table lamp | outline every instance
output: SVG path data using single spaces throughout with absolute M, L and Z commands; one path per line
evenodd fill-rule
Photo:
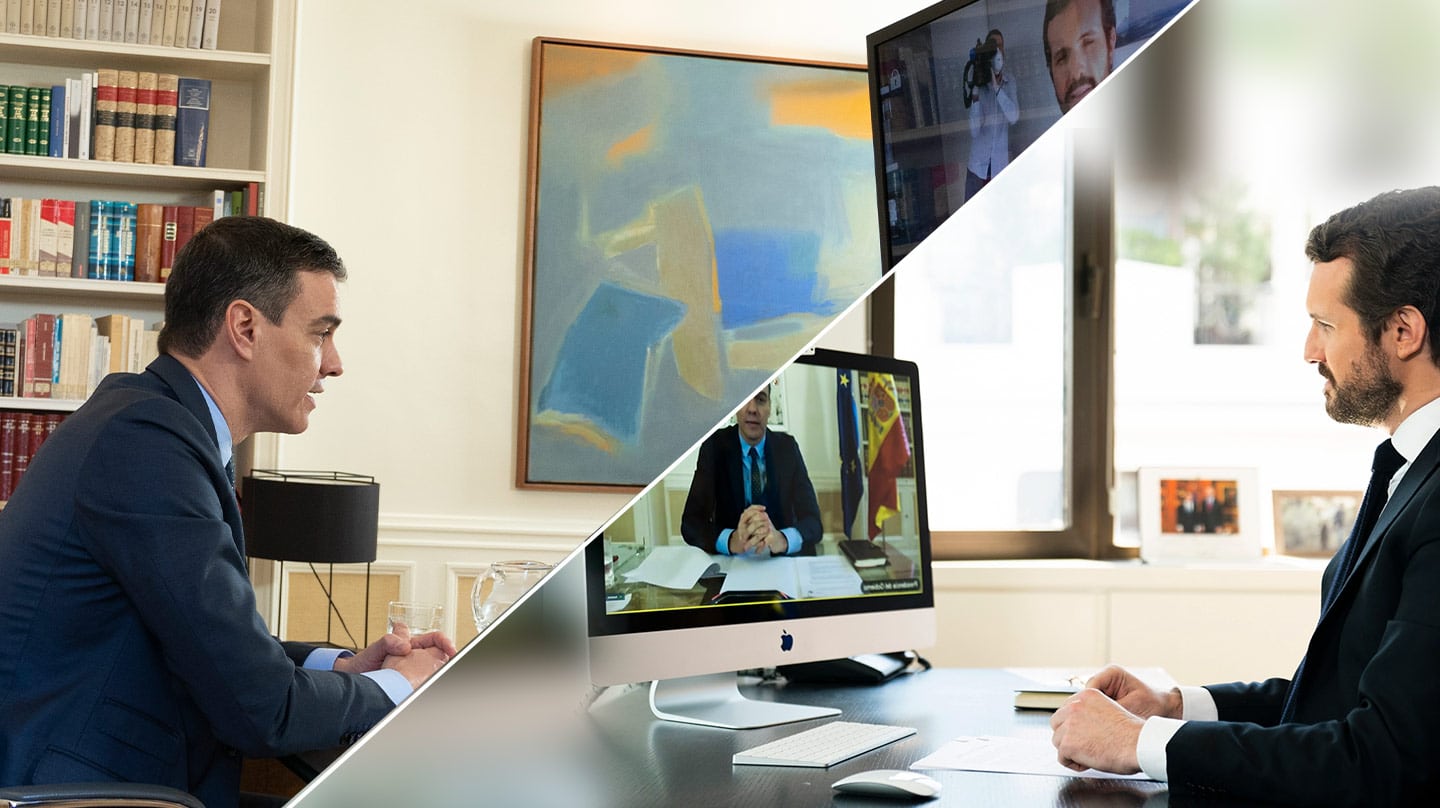
M 280 562 L 280 612 L 283 616 L 284 564 L 287 560 L 308 563 L 327 600 L 325 643 L 331 644 L 332 617 L 338 618 L 353 648 L 368 646 L 368 624 L 370 589 L 370 566 L 377 554 L 379 486 L 371 476 L 333 471 L 281 471 L 255 469 L 243 479 L 242 513 L 247 555 Z M 334 564 L 366 562 L 364 640 L 358 647 L 334 601 Z M 328 586 L 315 568 L 315 563 L 329 564 Z

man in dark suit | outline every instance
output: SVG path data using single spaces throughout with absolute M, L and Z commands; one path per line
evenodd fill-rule
M 796 440 L 787 434 L 767 429 L 771 406 L 768 388 L 755 395 L 738 414 L 736 426 L 719 429 L 702 443 L 682 519 L 682 534 L 686 542 L 712 553 L 736 555 L 814 555 L 823 533 L 818 502 Z
M 226 217 L 207 226 L 180 252 L 167 285 L 159 357 L 141 374 L 114 374 L 45 441 L 0 517 L 0 638 L 0 785 L 89 781 L 135 781 L 186 789 L 212 808 L 237 804 L 241 756 L 267 757 L 342 745 L 366 731 L 456 652 L 449 639 L 387 636 L 355 655 L 278 642 L 268 634 L 247 575 L 241 517 L 230 476 L 232 445 L 259 431 L 301 433 L 326 378 L 343 372 L 332 335 L 339 324 L 338 287 L 346 268 L 329 244 L 303 230 L 259 217 Z
M 1183 481 L 1178 484 L 1182 487 L 1179 493 L 1180 501 L 1176 508 L 1176 522 L 1177 532 L 1184 533 L 1198 532 L 1199 516 L 1191 483 Z
M 1198 524 L 1201 532 L 1218 533 L 1225 527 L 1225 518 L 1224 506 L 1217 497 L 1215 486 L 1211 483 L 1207 483 L 1203 486 L 1202 495 L 1196 500 L 1196 508 L 1198 515 Z
M 1440 373 L 1440 187 L 1386 193 L 1339 213 L 1312 230 L 1305 251 L 1314 264 L 1306 303 L 1312 322 L 1304 353 L 1324 377 L 1326 410 L 1338 422 L 1378 426 L 1393 436 L 1377 449 L 1374 475 L 1352 535 L 1330 563 L 1322 580 L 1322 610 L 1305 655 L 1292 678 L 1156 691 L 1116 666 L 1103 671 L 1053 716 L 1054 738 L 1062 764 L 1121 772 L 1141 771 L 1170 783 L 1171 791 L 1306 805 L 1440 804 L 1440 683 L 1434 668 L 1440 656 Z

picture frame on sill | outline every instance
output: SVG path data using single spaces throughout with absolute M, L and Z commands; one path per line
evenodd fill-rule
M 1365 492 L 1354 490 L 1278 490 L 1272 490 L 1272 496 L 1276 552 L 1288 556 L 1329 558 L 1346 540 L 1358 514 Z
M 1141 558 L 1149 562 L 1234 561 L 1258 559 L 1262 553 L 1260 522 L 1260 499 L 1256 470 L 1251 468 L 1183 467 L 1141 467 L 1138 474 Z

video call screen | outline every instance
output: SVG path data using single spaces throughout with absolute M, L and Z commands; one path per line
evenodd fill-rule
M 867 38 L 869 72 L 883 256 L 887 270 L 922 241 L 1189 4 L 1189 0 L 975 0 L 947 0 L 874 33 Z
M 590 575 L 603 574 L 606 614 L 614 617 L 661 615 L 680 612 L 766 609 L 770 614 L 813 615 L 851 611 L 865 599 L 926 596 L 929 546 L 925 517 L 917 381 L 908 373 L 828 365 L 813 356 L 790 367 L 677 465 L 590 545 Z M 760 472 L 749 472 L 748 448 L 763 437 Z

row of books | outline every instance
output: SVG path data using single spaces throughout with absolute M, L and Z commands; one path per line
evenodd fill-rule
M 176 254 L 196 232 L 217 218 L 229 215 L 258 215 L 261 209 L 259 185 L 252 182 L 245 190 L 216 190 L 209 206 L 168 205 L 104 200 L 75 201 L 54 199 L 0 198 L 0 274 L 162 283 L 168 278 Z
M 147 164 L 201 167 L 206 166 L 211 83 L 206 79 L 182 77 L 175 74 L 102 68 L 51 86 L 0 86 L 0 131 L 4 136 L 3 153 Z
M 53 412 L 6 411 L 0 411 L 0 505 L 9 499 L 34 454 L 64 418 L 64 414 Z
M 6 33 L 57 38 L 172 47 L 216 49 L 221 16 L 221 0 L 0 0 L 0 16 Z
M 46 398 L 80 400 L 88 397 L 104 376 L 114 372 L 141 372 L 158 354 L 158 330 L 146 329 L 143 319 L 122 314 L 112 314 L 96 317 L 83 313 L 37 313 L 14 325 L 0 325 L 0 395 L 18 398 Z

